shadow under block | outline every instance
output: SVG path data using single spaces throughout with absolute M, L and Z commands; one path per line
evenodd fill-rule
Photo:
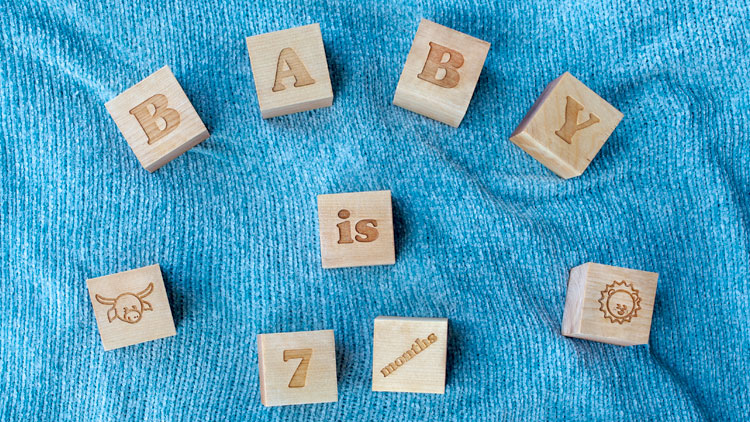
M 566 72 L 548 85 L 510 137 L 510 140 L 559 176 L 567 179 L 581 175 L 623 118 L 623 114 L 570 74 Z
M 391 194 L 390 190 L 318 195 L 318 211 L 322 268 L 332 268 L 380 265 L 391 265 L 395 263 L 395 254 Z
M 106 108 L 143 167 L 151 173 L 209 137 L 209 133 L 168 66 L 165 66 L 105 104 Z
M 568 285 L 562 325 L 562 335 L 623 346 L 648 344 L 657 284 L 658 274 L 654 273 L 593 263 L 587 263 L 571 269 Z
M 87 286 L 104 349 L 109 350 L 176 335 L 174 323 L 159 264 L 156 264 L 132 270 L 87 280 Z
M 400 77 L 393 100 L 393 104 L 449 125 L 455 127 L 459 126 L 468 108 L 490 47 L 489 43 L 427 20 L 422 19 L 420 23 Z
M 378 316 L 374 321 L 372 391 L 424 393 L 444 394 L 445 390 L 448 320 L 444 318 L 419 318 Z
M 248 37 L 246 39 L 261 114 L 264 119 L 303 111 L 332 106 L 333 94 L 320 26 L 317 23 L 300 27 Z
M 264 334 L 257 335 L 261 399 L 264 406 L 273 406 L 330 402 L 338 401 L 334 332 L 330 330 Z

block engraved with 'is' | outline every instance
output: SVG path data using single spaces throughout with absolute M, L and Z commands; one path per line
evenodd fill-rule
M 447 124 L 454 127 L 458 127 L 466 112 L 472 97 L 490 47 L 489 43 L 427 20 L 422 19 L 420 23 L 398 83 L 394 97 L 393 104 Z
M 141 164 L 148 172 L 153 172 L 189 149 L 208 138 L 209 134 L 203 123 L 168 66 L 165 66 L 105 104 L 105 106 Z
M 175 328 L 159 264 L 87 280 L 87 285 L 101 339 L 105 350 L 109 350 L 176 335 Z
M 571 269 L 568 285 L 561 333 L 566 336 L 626 346 L 648 343 L 657 285 L 658 274 L 654 273 L 593 263 L 587 263 Z

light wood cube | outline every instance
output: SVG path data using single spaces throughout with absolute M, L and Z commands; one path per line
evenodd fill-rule
M 174 336 L 176 332 L 168 299 L 159 265 L 157 264 L 132 270 L 87 280 L 87 286 L 104 349 L 110 350 L 167 337 Z
M 417 318 L 379 316 L 374 321 L 372 391 L 427 393 L 443 394 L 445 390 L 448 320 L 444 318 Z
M 422 18 L 418 28 L 395 92 L 393 104 L 457 128 L 466 113 L 490 47 L 489 43 Z
M 261 399 L 263 405 L 270 406 L 332 402 L 337 401 L 337 383 L 334 332 L 330 330 L 266 334 L 257 335 Z
M 656 273 L 592 263 L 587 263 L 571 269 L 568 285 L 562 327 L 562 335 L 624 346 L 643 344 L 648 343 L 657 285 L 658 274 Z
M 261 114 L 264 119 L 303 111 L 332 106 L 333 94 L 320 26 L 318 23 L 249 37 L 246 40 Z
M 570 74 L 566 72 L 548 85 L 510 137 L 510 140 L 559 176 L 567 179 L 581 175 L 596 155 L 622 119 L 623 114 Z
M 209 137 L 209 133 L 168 66 L 165 66 L 119 95 L 105 104 L 106 108 L 143 167 L 151 173 Z
M 391 265 L 395 263 L 395 252 L 392 214 L 391 191 L 377 191 L 318 195 L 318 204 L 322 268 L 330 268 L 381 265 Z

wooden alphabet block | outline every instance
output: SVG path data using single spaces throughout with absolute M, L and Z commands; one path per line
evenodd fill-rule
M 372 391 L 428 393 L 444 394 L 445 390 L 448 320 L 444 318 L 417 318 L 380 316 L 374 320 Z
M 337 382 L 334 332 L 330 330 L 266 334 L 257 335 L 261 398 L 262 404 L 268 406 L 333 402 L 337 401 Z
M 395 263 L 395 253 L 392 214 L 391 191 L 379 191 L 318 195 L 318 205 L 322 268 L 330 268 L 381 265 L 391 265 Z
M 109 350 L 176 335 L 176 332 L 159 264 L 156 264 L 132 270 L 87 280 L 87 286 L 104 349 Z
M 394 95 L 393 104 L 457 128 L 466 113 L 490 47 L 489 43 L 422 18 L 417 31 Z
M 587 263 L 571 269 L 562 325 L 562 335 L 624 346 L 643 344 L 648 343 L 657 285 L 658 274 L 654 273 L 593 263 Z
M 246 38 L 259 106 L 264 119 L 303 111 L 332 106 L 333 94 L 320 27 L 318 23 L 254 36 Z
M 119 95 L 105 104 L 106 108 L 143 167 L 151 173 L 209 137 L 209 133 L 168 66 L 165 66 Z
M 570 74 L 566 72 L 548 85 L 510 137 L 510 140 L 559 176 L 567 179 L 581 175 L 596 155 L 623 117 L 623 114 Z

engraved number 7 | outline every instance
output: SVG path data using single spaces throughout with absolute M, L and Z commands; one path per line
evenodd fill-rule
M 300 388 L 305 386 L 308 367 L 312 353 L 312 349 L 296 349 L 292 350 L 284 350 L 283 357 L 284 363 L 291 359 L 301 359 L 300 363 L 293 375 L 288 386 L 290 388 Z

